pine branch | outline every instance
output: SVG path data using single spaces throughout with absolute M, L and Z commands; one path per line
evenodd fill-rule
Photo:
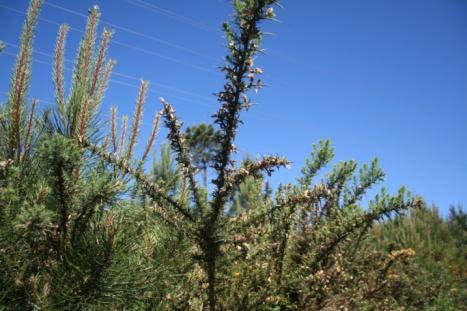
M 148 140 L 145 149 L 141 158 L 141 162 L 144 162 L 153 146 L 159 130 L 159 125 L 161 117 L 163 114 L 163 109 L 156 114 L 156 115 L 153 120 L 153 126 Z
M 85 90 L 88 79 L 89 70 L 92 63 L 92 57 L 93 55 L 97 28 L 100 17 L 99 7 L 95 6 L 90 9 L 87 24 L 85 29 L 85 33 L 79 49 L 77 69 L 77 80 L 80 90 Z
M 53 77 L 55 88 L 55 94 L 60 116 L 64 126 L 66 126 L 65 97 L 64 92 L 64 73 L 63 75 L 64 67 L 64 58 L 66 37 L 69 29 L 69 25 L 64 24 L 60 26 L 60 27 L 55 50 Z
M 148 88 L 148 81 L 142 80 L 137 99 L 133 120 L 132 127 L 130 133 L 130 139 L 128 149 L 126 155 L 126 160 L 128 163 L 132 156 L 139 132 L 142 117 L 142 113 L 146 95 Z
M 117 61 L 113 60 L 109 60 L 106 65 L 99 83 L 98 90 L 97 88 L 96 101 L 97 103 L 101 103 L 110 78 L 110 76 Z
M 8 103 L 9 135 L 8 158 L 18 160 L 21 155 L 21 131 L 25 106 L 26 95 L 31 73 L 32 49 L 33 37 L 40 9 L 42 5 L 42 0 L 32 0 L 29 6 L 21 37 L 21 43 L 19 52 L 13 73 L 9 94 Z
M 84 103 L 81 110 L 79 119 L 78 136 L 81 139 L 85 138 L 88 126 L 88 122 L 90 117 L 90 108 L 92 105 L 92 101 L 91 99 L 87 99 Z
M 94 67 L 94 72 L 92 76 L 92 80 L 89 92 L 89 97 L 93 98 L 95 94 L 96 89 L 98 85 L 98 82 L 102 76 L 102 71 L 106 57 L 109 44 L 113 34 L 110 30 L 104 29 L 102 36 L 101 42 L 100 42 Z M 100 103 L 96 102 L 96 105 Z
M 118 146 L 117 143 L 117 108 L 113 106 L 111 108 L 111 137 L 113 152 L 114 155 L 116 155 Z
M 69 127 L 69 134 L 72 138 L 79 134 L 78 130 L 81 115 L 83 107 L 89 98 L 88 85 L 90 78 L 90 73 L 93 60 L 93 55 L 96 36 L 96 32 L 100 16 L 99 8 L 95 5 L 89 12 L 87 23 L 82 41 L 80 43 L 75 69 L 73 73 L 73 79 L 71 97 L 69 101 L 69 109 L 70 107 L 69 115 L 71 119 Z
M 126 134 L 128 121 L 128 117 L 127 116 L 123 116 L 122 119 L 122 125 L 120 138 L 119 145 L 119 158 L 122 159 L 125 151 L 126 145 Z
M 35 111 L 38 101 L 35 99 L 33 99 L 31 105 L 27 122 L 26 131 L 24 142 L 24 146 L 23 151 L 21 156 L 21 160 L 25 160 L 23 159 L 28 155 L 30 151 L 30 147 L 32 138 L 32 134 L 34 125 L 34 121 Z

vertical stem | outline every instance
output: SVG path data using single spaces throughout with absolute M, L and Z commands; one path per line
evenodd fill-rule
M 211 311 L 215 311 L 216 307 L 216 268 L 215 257 L 213 253 L 207 260 L 207 264 L 208 284 L 208 294 L 209 310 Z
M 204 187 L 207 188 L 207 165 L 204 165 L 203 169 L 202 167 L 203 175 L 203 179 Z

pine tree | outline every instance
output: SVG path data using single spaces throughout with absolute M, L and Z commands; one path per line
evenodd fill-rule
M 42 0 L 35 0 L 30 3 L 25 23 L 22 31 L 20 48 L 15 66 L 12 75 L 9 94 L 4 113 L 5 117 L 1 118 L 2 125 L 0 135 L 1 159 L 7 159 L 19 164 L 29 152 L 29 149 L 32 138 L 32 133 L 34 111 L 37 101 L 33 100 L 28 110 L 26 108 L 26 99 L 31 75 L 32 47 L 34 33 L 40 9 L 42 4 Z
M 435 206 L 431 207 L 423 206 L 423 209 L 413 210 L 409 214 L 396 217 L 387 222 L 375 226 L 371 232 L 370 241 L 380 249 L 407 248 L 413 249 L 416 255 L 413 265 L 400 266 L 398 270 L 391 275 L 394 287 L 398 287 L 387 293 L 387 297 L 395 296 L 407 306 L 413 305 L 417 307 L 440 309 L 455 309 L 457 305 L 462 305 L 461 301 L 466 291 L 466 281 L 460 272 L 465 264 L 465 258 L 462 245 L 457 243 L 465 237 L 467 231 L 465 225 L 465 215 L 462 223 L 456 223 L 461 226 L 454 229 L 452 223 L 462 219 L 462 215 L 466 214 L 461 210 L 452 210 L 448 219 L 443 219 Z
M 214 156 L 218 148 L 217 142 L 220 137 L 220 132 L 216 131 L 212 125 L 203 124 L 205 123 L 195 126 L 187 127 L 184 134 L 193 165 L 203 173 L 203 181 L 205 188 L 207 185 L 207 173 L 208 167 L 213 161 Z
M 236 150 L 234 143 L 243 112 L 250 108 L 249 92 L 261 90 L 263 70 L 253 63 L 261 51 L 261 22 L 275 19 L 276 0 L 233 0 L 234 19 L 224 25 L 228 52 L 222 70 L 226 82 L 217 96 L 220 107 L 213 117 L 213 123 L 183 129 L 172 105 L 162 99 L 163 110 L 155 112 L 150 134 L 141 155 L 136 151 L 149 81 L 142 80 L 136 99 L 133 118 L 119 117 L 115 107 L 111 108 L 108 130 L 99 120 L 100 108 L 115 61 L 106 58 L 113 31 L 104 29 L 98 41 L 97 32 L 100 13 L 97 7 L 91 8 L 84 34 L 79 46 L 69 93 L 65 94 L 63 64 L 68 25 L 60 26 L 56 45 L 53 72 L 56 99 L 53 107 L 36 113 L 37 100 L 26 104 L 34 30 L 41 4 L 41 0 L 32 0 L 22 35 L 22 42 L 7 101 L 0 111 L 0 304 L 8 309 L 34 310 L 83 309 L 89 310 L 116 309 L 260 310 L 413 309 L 421 305 L 448 308 L 461 305 L 465 290 L 464 269 L 465 213 L 454 209 L 446 222 L 434 211 L 425 210 L 423 200 L 402 188 L 392 196 L 383 187 L 367 205 L 363 201 L 369 190 L 379 186 L 385 176 L 376 159 L 359 167 L 355 160 L 336 163 L 327 174 L 321 173 L 334 157 L 334 150 L 329 140 L 315 145 L 297 182 L 271 188 L 267 179 L 276 169 L 289 166 L 289 162 L 282 157 L 247 158 L 239 164 L 234 161 Z M 148 173 L 146 162 L 151 157 L 161 118 L 168 129 L 167 144 L 163 144 Z M 212 168 L 212 185 L 207 182 L 207 169 Z M 200 185 L 197 173 L 202 170 L 204 185 Z
M 126 203 L 120 199 L 126 187 L 123 181 L 125 176 L 110 169 L 106 163 L 82 148 L 83 141 L 97 141 L 102 130 L 97 120 L 98 106 L 102 99 L 114 62 L 106 60 L 106 52 L 112 33 L 105 29 L 99 44 L 94 50 L 99 13 L 96 7 L 90 9 L 88 21 L 79 50 L 69 98 L 65 97 L 63 82 L 63 59 L 67 26 L 60 27 L 57 43 L 54 70 L 54 79 L 56 91 L 56 107 L 52 107 L 52 113 L 46 110 L 41 118 L 35 116 L 35 99 L 26 115 L 25 101 L 30 73 L 33 33 L 41 2 L 33 0 L 30 5 L 22 36 L 22 42 L 14 72 L 8 101 L 2 113 L 0 167 L 0 213 L 4 226 L 0 227 L 1 261 L 1 304 L 16 309 L 68 309 L 72 307 L 89 308 L 96 305 L 108 303 L 120 304 L 124 301 L 138 303 L 147 299 L 142 296 L 135 296 L 131 290 L 121 293 L 131 283 L 131 288 L 136 291 L 146 288 L 148 274 L 152 278 L 155 274 L 148 269 L 143 273 L 140 265 L 135 265 L 134 260 L 145 253 L 135 237 L 133 228 L 120 231 L 116 229 L 127 225 L 127 219 L 120 218 L 121 208 Z M 125 147 L 124 159 L 130 158 L 136 141 L 146 84 L 142 82 L 142 88 L 138 97 L 136 113 L 130 134 L 129 145 Z M 135 247 L 139 250 L 130 261 L 124 260 L 125 252 L 129 247 Z M 121 279 L 122 271 L 132 272 Z

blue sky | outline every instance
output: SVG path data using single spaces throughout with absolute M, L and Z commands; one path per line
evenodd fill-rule
M 386 186 L 393 192 L 402 184 L 415 193 L 423 195 L 429 203 L 435 203 L 444 211 L 452 204 L 467 203 L 467 2 L 463 0 L 297 0 L 281 2 L 285 8 L 276 10 L 281 23 L 266 23 L 263 29 L 274 34 L 265 39 L 266 55 L 260 56 L 256 62 L 265 71 L 264 80 L 269 86 L 253 99 L 257 104 L 246 114 L 237 142 L 240 152 L 253 155 L 278 154 L 286 156 L 294 163 L 292 169 L 279 171 L 273 179 L 273 183 L 294 181 L 311 149 L 312 144 L 327 138 L 332 140 L 336 149 L 336 161 L 351 159 L 367 163 L 376 155 L 387 173 Z M 110 105 L 117 105 L 120 114 L 131 114 L 137 91 L 138 78 L 150 79 L 150 92 L 145 110 L 143 136 L 147 135 L 152 116 L 159 107 L 158 97 L 163 96 L 174 105 L 179 116 L 189 125 L 209 121 L 216 108 L 214 93 L 222 87 L 222 76 L 215 68 L 222 64 L 224 39 L 220 30 L 221 22 L 231 15 L 229 3 L 223 0 L 188 1 L 150 0 L 94 0 L 72 1 L 46 0 L 37 30 L 30 95 L 41 99 L 44 106 L 53 101 L 53 90 L 50 64 L 59 23 L 66 22 L 73 28 L 69 34 L 66 57 L 73 60 L 81 34 L 74 29 L 83 29 L 88 8 L 95 4 L 101 8 L 103 25 L 108 24 L 116 31 L 109 53 L 118 63 L 102 108 L 106 115 Z M 0 0 L 0 39 L 8 44 L 5 54 L 0 55 L 0 92 L 6 92 L 14 59 L 8 54 L 15 53 L 27 4 L 26 0 Z

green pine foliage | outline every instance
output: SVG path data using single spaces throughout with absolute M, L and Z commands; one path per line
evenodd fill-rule
M 187 127 L 185 131 L 185 137 L 191 158 L 192 163 L 203 173 L 203 178 L 204 186 L 207 187 L 207 172 L 209 165 L 213 163 L 214 157 L 218 148 L 218 141 L 220 138 L 220 132 L 215 130 L 213 126 L 202 123 L 202 124 L 195 126 Z
M 408 248 L 413 249 L 416 254 L 413 265 L 407 265 L 403 266 L 391 276 L 397 283 L 403 285 L 404 291 L 398 290 L 393 293 L 406 301 L 420 306 L 446 310 L 455 310 L 466 303 L 467 281 L 465 272 L 466 262 L 466 249 L 467 217 L 461 207 L 456 208 L 452 207 L 449 215 L 445 220 L 440 216 L 437 208 L 433 206 L 411 211 L 408 215 L 396 217 L 385 223 L 374 227 L 372 234 L 372 244 L 381 249 Z
M 327 169 L 335 153 L 330 141 L 322 141 L 314 146 L 296 182 L 271 188 L 267 179 L 275 170 L 289 166 L 288 160 L 274 155 L 261 158 L 246 157 L 239 165 L 235 161 L 235 137 L 242 123 L 242 114 L 252 106 L 248 95 L 263 88 L 262 69 L 255 66 L 254 59 L 262 52 L 263 22 L 275 20 L 276 0 L 233 0 L 234 19 L 224 25 L 227 42 L 227 55 L 223 66 L 224 86 L 217 96 L 220 107 L 213 117 L 213 123 L 184 128 L 172 105 L 161 98 L 163 109 L 155 114 L 149 138 L 141 155 L 136 153 L 148 82 L 143 80 L 136 98 L 133 118 L 122 116 L 120 123 L 116 108 L 112 108 L 108 124 L 101 122 L 100 108 L 115 61 L 106 58 L 113 31 L 105 29 L 98 39 L 97 32 L 100 13 L 97 7 L 91 8 L 87 24 L 79 47 L 69 93 L 65 94 L 63 63 L 68 25 L 61 26 L 58 33 L 53 71 L 55 105 L 36 112 L 37 100 L 26 103 L 35 25 L 43 1 L 32 0 L 23 30 L 21 45 L 7 101 L 0 108 L 0 304 L 2 310 L 287 310 L 417 310 L 421 309 L 456 310 L 466 305 L 466 240 L 467 218 L 462 208 L 452 208 L 447 219 L 440 217 L 437 211 L 428 209 L 422 199 L 402 188 L 393 195 L 380 186 L 385 176 L 376 159 L 360 166 L 354 161 L 342 161 Z M 168 130 L 167 142 L 158 150 L 153 150 L 162 117 Z M 367 200 L 369 190 L 378 193 L 373 199 Z M 145 164 L 153 153 L 152 166 Z

